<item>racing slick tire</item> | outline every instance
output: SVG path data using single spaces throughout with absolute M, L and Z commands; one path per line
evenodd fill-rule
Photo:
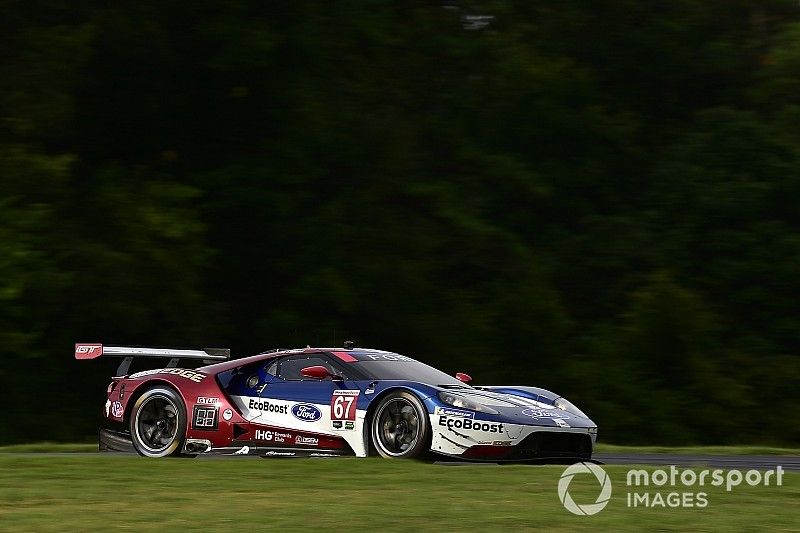
M 173 389 L 163 386 L 155 386 L 146 390 L 134 403 L 130 416 L 129 424 L 132 443 L 136 451 L 142 456 L 153 457 L 180 456 L 185 435 L 186 421 L 186 411 L 184 403 L 180 397 Z
M 413 394 L 401 391 L 390 393 L 382 399 L 376 408 L 370 424 L 370 437 L 373 448 L 380 456 L 388 458 L 422 458 L 429 452 L 431 437 L 431 429 L 427 411 L 419 399 Z

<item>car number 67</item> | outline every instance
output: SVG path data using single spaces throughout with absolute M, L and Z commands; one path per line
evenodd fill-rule
M 332 420 L 355 420 L 356 416 L 356 396 L 344 395 L 337 395 L 339 394 L 333 396 L 331 405 L 332 413 Z

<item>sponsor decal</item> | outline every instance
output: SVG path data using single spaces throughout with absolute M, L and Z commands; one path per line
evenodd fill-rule
M 494 446 L 512 446 L 512 441 L 493 441 L 491 444 Z
M 474 412 L 457 409 L 453 408 L 445 407 L 435 407 L 435 414 L 460 417 L 469 418 L 474 419 L 475 414 Z
M 265 400 L 251 399 L 250 400 L 248 405 L 249 409 L 259 410 L 263 412 L 271 412 L 281 414 L 288 414 L 288 405 L 271 403 Z
M 111 402 L 110 400 L 107 400 L 105 404 L 105 415 L 107 419 L 109 417 Z
M 121 418 L 123 414 L 123 408 L 121 402 L 117 401 L 114 401 L 111 405 L 111 413 L 113 417 L 117 418 Z
M 355 421 L 348 421 L 336 420 L 332 422 L 332 430 L 355 430 Z
M 461 430 L 478 431 L 493 433 L 499 433 L 503 432 L 504 423 L 497 423 L 485 422 L 478 420 L 474 420 L 467 418 L 453 418 L 446 416 L 439 416 L 439 425 L 445 427 L 450 431 L 457 429 Z
M 224 410 L 222 416 L 225 421 L 230 421 L 233 415 L 233 414 L 232 410 L 228 408 Z
M 203 373 L 187 369 L 173 368 L 166 368 L 164 369 L 157 369 L 138 372 L 129 376 L 129 377 L 134 379 L 157 374 L 167 374 L 176 375 L 190 380 L 199 384 L 207 375 Z
M 356 405 L 360 390 L 335 390 L 331 400 L 331 420 L 355 420 L 356 416 Z
M 195 405 L 192 420 L 192 428 L 199 430 L 216 430 L 218 426 L 218 407 L 214 407 Z
M 375 391 L 375 389 L 373 388 L 369 388 L 365 390 L 365 395 L 373 394 Z
M 319 442 L 317 438 L 311 437 L 300 436 L 302 435 L 295 437 L 295 443 L 298 444 L 304 444 L 308 445 L 317 446 Z
M 256 430 L 255 435 L 255 440 L 275 442 L 283 443 L 286 442 L 286 439 L 292 439 L 292 433 L 285 433 L 269 430 Z
M 248 446 L 244 446 L 232 454 L 235 455 L 245 455 L 249 453 L 249 448 Z
M 571 426 L 564 420 L 560 418 L 555 418 L 557 419 L 553 419 L 554 423 L 558 426 L 560 427 L 567 428 Z
M 319 420 L 322 416 L 321 411 L 315 406 L 311 404 L 302 403 L 300 404 L 295 404 L 291 410 L 293 416 L 299 420 L 306 422 L 313 422 Z
M 556 409 L 537 409 L 527 408 L 522 410 L 522 414 L 529 417 L 534 418 L 545 418 L 562 419 L 566 419 L 570 418 L 569 415 L 564 414 Z
M 195 402 L 199 404 L 216 405 L 220 403 L 220 401 L 218 397 L 213 397 L 199 396 Z
M 337 457 L 338 455 L 337 454 L 327 453 L 313 452 L 308 454 L 311 457 Z
M 268 451 L 263 453 L 264 456 L 294 456 L 295 454 L 296 453 L 292 452 L 272 451 Z
M 286 439 L 291 439 L 292 435 L 291 433 L 286 433 L 274 432 L 274 433 L 273 437 L 275 442 L 279 442 L 281 443 L 286 442 Z
M 397 354 L 387 353 L 367 353 L 365 354 L 358 354 L 364 357 L 369 358 L 370 360 L 393 361 L 414 361 L 414 359 L 401 355 Z

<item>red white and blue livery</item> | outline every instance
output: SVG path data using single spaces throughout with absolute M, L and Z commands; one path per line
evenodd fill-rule
M 381 456 L 391 458 L 449 457 L 461 460 L 565 462 L 590 460 L 597 433 L 597 425 L 569 401 L 545 389 L 527 386 L 471 386 L 465 373 L 454 377 L 407 356 L 381 350 L 358 348 L 312 348 L 272 351 L 231 361 L 229 349 L 183 350 L 110 346 L 81 343 L 75 345 L 75 358 L 120 357 L 124 359 L 108 387 L 100 436 L 100 450 L 136 451 L 148 457 L 210 454 L 276 456 Z M 132 361 L 147 358 L 170 359 L 166 367 L 129 373 Z M 181 360 L 213 363 L 197 368 L 178 368 Z

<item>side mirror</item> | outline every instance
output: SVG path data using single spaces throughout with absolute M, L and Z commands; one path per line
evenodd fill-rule
M 456 373 L 455 378 L 464 383 L 468 383 L 468 382 L 472 381 L 472 377 L 467 374 L 459 372 L 460 373 Z
M 322 380 L 332 375 L 327 368 L 318 364 L 317 366 L 311 366 L 303 368 L 300 371 L 301 376 L 314 379 Z

